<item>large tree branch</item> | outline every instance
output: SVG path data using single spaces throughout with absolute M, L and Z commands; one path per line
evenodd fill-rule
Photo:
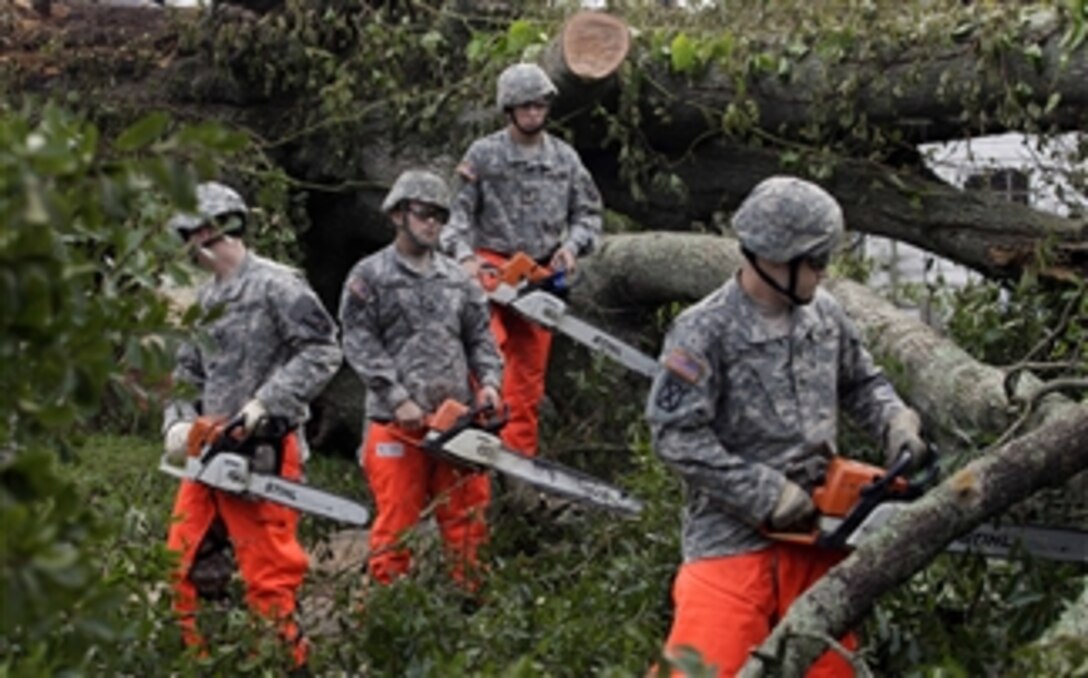
M 739 675 L 750 678 L 767 675 L 800 675 L 827 647 L 821 637 L 839 637 L 862 621 L 879 597 L 918 572 L 957 537 L 1043 488 L 1056 486 L 1088 468 L 1088 406 L 1081 405 L 1056 420 L 971 463 L 904 510 L 793 604 L 784 619 L 777 625 L 769 638 L 755 651 Z
M 936 15 L 926 29 L 894 36 L 874 33 L 842 50 L 835 43 L 835 31 L 813 36 L 767 36 L 754 61 L 756 67 L 711 63 L 703 76 L 671 73 L 665 60 L 648 55 L 646 46 L 634 55 L 652 86 L 646 86 L 646 132 L 663 150 L 681 150 L 705 132 L 719 128 L 731 105 L 755 112 L 752 124 L 777 136 L 818 144 L 835 138 L 862 147 L 884 143 L 864 135 L 879 128 L 881 140 L 898 137 L 913 143 L 961 138 L 1004 131 L 1013 111 L 1033 106 L 1039 128 L 1084 129 L 1088 107 L 1088 45 L 1070 52 L 1062 41 L 1075 22 L 1065 13 L 1041 8 L 1022 14 L 1013 9 L 977 6 L 958 17 Z M 756 28 L 748 37 L 758 45 L 763 35 Z
M 995 278 L 1016 278 L 1026 269 L 1037 270 L 1041 276 L 1064 281 L 1078 281 L 1088 276 L 1088 221 L 1066 219 L 1006 201 L 987 193 L 964 191 L 916 174 L 862 161 L 840 160 L 829 179 L 821 182 L 842 203 L 849 229 L 905 241 Z M 693 222 L 710 222 L 715 211 L 734 210 L 758 182 L 771 175 L 796 172 L 798 168 L 783 166 L 781 154 L 767 149 L 715 141 L 705 144 L 669 168 L 685 182 L 686 196 L 654 195 L 647 201 L 636 201 L 618 177 L 618 169 L 611 154 L 585 152 L 586 161 L 600 181 L 607 205 L 640 222 L 661 229 L 683 229 Z

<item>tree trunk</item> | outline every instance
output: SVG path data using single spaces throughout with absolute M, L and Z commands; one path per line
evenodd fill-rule
M 797 600 L 766 641 L 753 653 L 739 675 L 749 678 L 767 675 L 800 676 L 826 648 L 826 638 L 838 638 L 862 621 L 879 597 L 925 567 L 952 540 L 1044 487 L 1052 487 L 1088 468 L 1088 407 L 1080 406 L 1051 423 L 1009 443 L 991 455 L 970 464 L 905 509 Z

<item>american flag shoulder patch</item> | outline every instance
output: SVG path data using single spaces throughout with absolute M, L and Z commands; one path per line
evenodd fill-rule
M 365 281 L 360 275 L 351 279 L 349 286 L 349 290 L 359 301 L 366 301 L 369 296 L 369 289 Z
M 706 365 L 702 360 L 682 348 L 677 347 L 670 350 L 663 360 L 663 367 L 682 381 L 692 384 L 697 384 L 702 378 L 706 371 Z

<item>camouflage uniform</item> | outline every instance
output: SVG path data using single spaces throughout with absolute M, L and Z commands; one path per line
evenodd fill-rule
M 802 266 L 814 267 L 805 257 L 829 253 L 843 228 L 841 210 L 830 195 L 811 183 L 779 176 L 760 183 L 734 216 L 733 224 L 750 263 L 744 271 L 756 276 L 760 258 L 789 267 L 790 285 L 775 285 L 762 274 L 763 283 L 793 303 L 775 308 L 761 306 L 746 291 L 739 276 L 678 316 L 667 336 L 646 409 L 657 454 L 682 477 L 685 493 L 682 541 L 683 563 L 673 583 L 674 617 L 665 652 L 672 656 L 685 646 L 695 648 L 725 676 L 733 676 L 798 596 L 842 558 L 841 552 L 770 540 L 762 533 L 790 481 L 809 493 L 819 484 L 836 441 L 838 408 L 841 404 L 861 426 L 880 439 L 888 422 L 906 407 L 863 346 L 857 330 L 831 295 L 816 287 L 810 301 L 797 297 L 794 285 Z M 805 674 L 811 676 L 852 676 L 848 663 L 829 651 Z M 856 638 L 850 633 L 840 641 L 849 649 L 857 648 Z
M 600 236 L 602 204 L 598 189 L 573 148 L 542 130 L 531 132 L 535 143 L 521 144 L 514 139 L 515 128 L 523 134 L 531 134 L 517 126 L 516 107 L 550 101 L 557 90 L 544 71 L 534 64 L 521 63 L 506 68 L 497 81 L 496 107 L 510 117 L 510 126 L 472 143 L 459 170 L 464 180 L 451 208 L 451 220 L 442 236 L 441 247 L 461 262 L 474 254 L 489 265 L 500 266 L 511 256 L 521 252 L 546 265 L 561 247 L 577 258 L 591 252 Z M 552 336 L 550 331 L 502 306 L 492 307 L 492 329 L 505 361 L 506 371 L 502 392 L 509 415 L 501 436 L 508 446 L 527 455 L 536 455 L 538 444 L 539 403 L 542 399 Z
M 207 327 L 207 341 L 186 342 L 178 350 L 174 381 L 194 386 L 199 392 L 200 413 L 227 416 L 234 414 L 252 397 L 260 400 L 271 417 L 284 417 L 293 428 L 309 418 L 308 402 L 318 395 L 338 369 L 341 359 L 334 322 L 303 278 L 296 271 L 252 253 L 247 254 L 238 271 L 225 281 L 211 281 L 198 292 L 198 303 L 206 310 L 222 307 L 222 314 Z M 175 401 L 166 410 L 163 430 L 168 429 L 176 421 L 194 419 L 198 413 L 195 401 Z
M 176 399 L 164 411 L 164 433 L 176 424 L 188 426 L 198 415 L 228 417 L 237 413 L 249 400 L 260 400 L 268 417 L 280 419 L 291 430 L 282 440 L 279 473 L 286 478 L 299 481 L 307 451 L 301 428 L 309 414 L 307 403 L 321 391 L 338 369 L 342 358 L 334 322 L 303 278 L 295 271 L 249 252 L 227 279 L 214 278 L 198 290 L 198 302 L 206 312 L 217 308 L 221 314 L 210 322 L 205 336 L 183 343 L 178 352 L 174 381 L 197 389 L 195 400 Z M 230 558 L 224 554 L 224 535 L 229 536 L 245 584 L 247 604 L 257 613 L 276 620 L 298 666 L 307 660 L 307 644 L 293 618 L 297 593 L 308 567 L 308 558 L 296 539 L 298 512 L 268 501 L 252 501 L 187 480 L 182 482 L 175 500 L 167 546 L 181 556 L 174 577 L 174 608 L 180 617 L 184 639 L 189 646 L 202 646 L 206 643 L 196 627 L 197 586 L 219 588 L 231 572 Z M 247 209 L 240 196 L 230 188 L 213 182 L 197 187 L 198 215 L 177 215 L 169 224 L 184 237 L 208 224 L 225 225 L 231 233 L 241 234 Z
M 341 299 L 340 314 L 346 358 L 367 386 L 366 414 L 369 421 L 360 457 L 378 511 L 369 533 L 368 575 L 384 585 L 409 571 L 412 552 L 404 546 L 403 535 L 418 523 L 425 507 L 433 505 L 436 521 L 453 561 L 452 577 L 469 591 L 478 586 L 478 551 L 487 538 L 485 513 L 491 497 L 488 475 L 466 470 L 420 449 L 418 433 L 402 429 L 395 419 L 396 408 L 411 398 L 424 412 L 433 412 L 448 397 L 467 404 L 474 402 L 473 383 L 498 389 L 502 382 L 502 361 L 489 330 L 487 303 L 482 291 L 454 261 L 434 252 L 428 268 L 421 272 L 401 257 L 394 244 L 360 261 L 348 275 Z M 387 209 L 394 209 L 396 201 L 388 201 Z M 421 190 L 412 199 L 425 197 Z
M 862 345 L 857 330 L 831 295 L 819 289 L 812 304 L 795 308 L 785 327 L 768 320 L 733 280 L 678 317 L 665 342 L 662 357 L 665 368 L 656 376 L 646 409 L 658 455 L 679 473 L 687 489 L 683 534 L 684 562 L 754 551 L 770 543 L 758 530 L 772 512 L 786 477 L 810 491 L 821 478 L 826 459 L 817 452 L 821 445 L 836 440 L 838 403 L 842 402 L 861 426 L 880 437 L 885 422 L 905 406 Z
M 500 388 L 502 377 L 502 362 L 489 333 L 487 304 L 482 292 L 453 261 L 436 253 L 429 271 L 421 273 L 401 258 L 392 245 L 358 262 L 347 277 L 341 300 L 340 309 L 345 357 L 367 386 L 366 415 L 371 420 L 391 421 L 396 407 L 411 397 L 424 411 L 432 411 L 448 397 L 470 404 L 473 397 L 470 375 L 481 384 Z
M 463 182 L 454 200 L 450 221 L 442 235 L 442 249 L 459 260 L 472 256 L 474 249 L 482 248 L 506 255 L 522 252 L 539 261 L 546 262 L 561 244 L 577 256 L 588 255 L 600 237 L 602 207 L 600 194 L 573 147 L 545 132 L 538 148 L 528 151 L 519 147 L 504 129 L 478 140 L 471 145 L 463 160 L 476 179 Z

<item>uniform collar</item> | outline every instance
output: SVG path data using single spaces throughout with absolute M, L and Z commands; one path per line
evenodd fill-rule
M 734 314 L 734 320 L 746 335 L 747 341 L 751 343 L 763 343 L 781 339 L 790 336 L 805 336 L 818 321 L 818 315 L 814 307 L 816 300 L 809 304 L 801 306 L 795 306 L 780 319 L 768 318 L 761 310 L 759 306 L 742 288 L 738 279 L 734 278 L 726 288 L 726 305 L 730 313 Z
M 550 165 L 555 152 L 555 141 L 547 131 L 543 130 L 538 152 L 528 155 L 524 153 L 513 139 L 508 129 L 504 128 L 501 133 L 501 137 L 505 159 L 510 163 L 530 165 Z

